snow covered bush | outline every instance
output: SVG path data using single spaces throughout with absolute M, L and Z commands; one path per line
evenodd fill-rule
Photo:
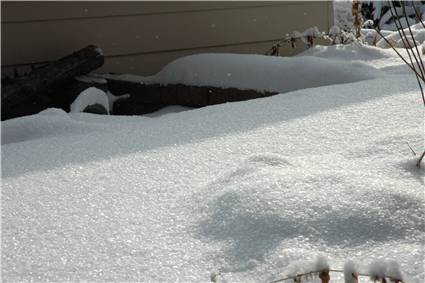
M 327 283 L 331 281 L 330 273 L 343 273 L 345 283 L 359 283 L 359 276 L 365 277 L 369 277 L 371 281 L 376 282 L 385 283 L 389 282 L 400 283 L 405 282 L 402 274 L 396 261 L 390 260 L 379 259 L 372 262 L 367 266 L 367 273 L 360 273 L 357 265 L 352 259 L 345 262 L 343 270 L 335 269 L 331 269 L 325 256 L 319 256 L 313 261 L 297 261 L 289 266 L 285 277 L 271 282 L 274 283 L 286 281 L 301 282 L 306 282 L 311 279 L 318 278 L 320 279 L 322 283 Z
M 355 34 L 351 31 L 345 31 L 336 25 L 331 27 L 329 31 L 327 32 L 320 31 L 316 26 L 308 28 L 302 32 L 295 31 L 290 34 L 286 34 L 285 38 L 276 43 L 265 53 L 267 55 L 278 56 L 280 55 L 279 48 L 287 44 L 290 44 L 292 48 L 296 48 L 298 42 L 302 42 L 307 49 L 312 48 L 319 39 L 327 41 L 332 44 L 347 44 L 360 41 L 360 38 L 356 38 Z
M 368 274 L 370 275 L 370 279 L 374 282 L 379 282 L 386 283 L 388 278 L 391 282 L 393 282 L 397 283 L 404 282 L 403 277 L 400 271 L 398 263 L 394 261 L 386 261 L 382 259 L 378 259 L 380 260 L 373 261 L 369 266 Z
M 327 258 L 319 254 L 314 261 L 304 261 L 300 260 L 293 263 L 288 267 L 285 278 L 274 281 L 271 283 L 278 282 L 288 280 L 293 280 L 293 282 L 304 282 L 304 280 L 309 280 L 315 278 L 320 278 L 321 282 L 325 283 L 329 282 L 330 278 L 329 274 L 330 268 L 328 263 Z
M 358 274 L 357 267 L 356 263 L 350 260 L 344 264 L 344 279 L 345 283 L 358 283 Z

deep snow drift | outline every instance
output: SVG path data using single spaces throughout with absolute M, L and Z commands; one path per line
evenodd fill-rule
M 219 105 L 176 113 L 164 113 L 158 117 L 125 117 L 70 113 L 51 109 L 37 115 L 2 122 L 2 276 L 5 281 L 35 280 L 144 281 L 209 281 L 212 273 L 221 273 L 220 279 L 231 281 L 270 281 L 304 268 L 319 254 L 327 257 L 331 268 L 343 269 L 345 261 L 352 259 L 360 272 L 378 270 L 371 263 L 384 259 L 397 261 L 408 282 L 424 282 L 424 211 L 423 170 L 416 169 L 407 141 L 418 153 L 423 147 L 423 108 L 415 79 L 398 60 L 396 56 L 385 50 L 355 46 L 315 47 L 292 60 L 323 62 L 327 65 L 350 65 L 352 61 L 362 60 L 352 72 L 365 78 L 354 83 L 334 82 L 339 84 L 298 90 L 263 99 Z M 340 75 L 328 70 L 322 70 L 330 80 Z M 305 76 L 303 69 L 297 69 L 299 77 Z M 330 278 L 343 280 L 343 273 Z M 379 70 L 372 76 L 368 76 L 371 69 Z
M 380 75 L 380 71 L 372 65 L 363 63 L 360 59 L 349 64 L 337 64 L 332 58 L 319 56 L 276 57 L 261 55 L 206 53 L 186 56 L 175 60 L 167 65 L 156 75 L 144 77 L 127 74 L 122 75 L 106 74 L 99 75 L 95 73 L 94 77 L 108 78 L 148 84 L 159 84 L 163 85 L 174 84 L 181 84 L 195 86 L 206 86 L 222 88 L 235 88 L 247 90 L 255 90 L 261 92 L 272 92 L 281 93 L 301 89 L 360 81 L 374 78 Z M 382 57 L 382 52 L 377 56 Z
M 299 89 L 341 83 L 354 82 L 375 77 L 378 71 L 374 68 L 359 62 L 348 64 L 336 64 L 332 60 L 315 57 L 276 57 L 260 55 L 228 54 L 199 54 L 180 58 L 167 65 L 159 73 L 155 75 L 150 83 L 169 84 L 180 84 L 200 86 L 209 86 L 225 88 L 233 87 L 235 88 L 274 92 L 286 92 Z

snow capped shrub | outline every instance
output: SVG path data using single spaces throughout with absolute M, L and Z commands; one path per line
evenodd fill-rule
M 288 266 L 288 270 L 286 273 L 286 278 L 276 281 L 280 281 L 292 279 L 295 282 L 304 282 L 304 281 L 316 278 L 320 278 L 322 283 L 328 283 L 330 280 L 330 274 L 329 276 L 330 267 L 326 257 L 322 255 L 318 255 L 314 261 L 297 261 Z
M 346 262 L 344 266 L 344 282 L 347 283 L 358 283 L 358 276 L 357 267 L 355 263 L 352 261 L 350 260 Z
M 340 273 L 344 273 L 344 283 L 358 283 L 359 281 L 358 276 L 367 276 L 374 282 L 387 283 L 387 280 L 396 283 L 403 283 L 403 277 L 398 264 L 397 261 L 380 259 L 374 261 L 369 265 L 367 274 L 360 274 L 357 266 L 355 262 L 351 260 L 346 261 L 343 270 L 331 269 L 327 261 L 326 257 L 320 255 L 313 261 L 297 261 L 288 266 L 288 270 L 286 274 L 287 277 L 270 282 L 275 283 L 285 281 L 302 282 L 306 282 L 311 279 L 320 278 L 322 283 L 326 283 L 331 282 L 330 277 L 330 272 Z
M 386 277 L 392 282 L 398 283 L 403 282 L 403 277 L 397 262 L 393 260 L 378 259 L 372 262 L 369 266 L 369 274 L 372 281 L 377 282 L 387 282 Z
M 388 261 L 387 262 L 387 271 L 386 275 L 390 278 L 390 280 L 397 283 L 400 282 L 404 282 L 403 280 L 403 276 L 400 270 L 399 264 L 395 261 L 394 260 L 390 260 Z
M 316 27 L 307 28 L 305 31 L 301 32 L 295 31 L 290 34 L 286 34 L 286 37 L 273 45 L 264 55 L 280 56 L 279 48 L 285 44 L 290 44 L 292 48 L 296 48 L 296 42 L 299 41 L 303 42 L 307 49 L 313 47 L 315 43 L 318 39 L 322 39 L 330 41 L 331 44 L 347 44 L 355 42 L 361 42 L 361 39 L 356 37 L 352 32 L 348 32 L 341 29 L 335 25 L 330 28 L 329 32 L 322 32 Z
M 315 261 L 315 270 L 318 271 L 329 271 L 330 267 L 329 265 L 326 257 L 322 255 L 318 255 Z
M 368 272 L 370 276 L 371 280 L 375 281 L 374 282 L 378 281 L 385 282 L 385 277 L 387 269 L 387 267 L 385 261 L 381 259 L 380 259 L 372 262 L 369 266 Z

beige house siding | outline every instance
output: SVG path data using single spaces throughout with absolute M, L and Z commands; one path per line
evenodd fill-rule
M 325 31 L 333 24 L 332 2 L 303 2 L 180 2 L 171 2 L 2 2 L 2 36 L 1 40 L 2 52 L 2 70 L 34 62 L 44 62 L 57 59 L 71 52 L 90 44 L 95 44 L 103 49 L 106 61 L 102 71 L 148 75 L 155 73 L 172 60 L 185 55 L 203 52 L 263 53 L 277 40 L 286 34 L 295 30 L 301 31 L 310 26 L 316 26 Z M 289 56 L 296 51 L 286 47 L 285 52 Z

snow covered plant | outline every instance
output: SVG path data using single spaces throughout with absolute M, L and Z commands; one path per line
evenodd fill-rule
M 322 32 L 315 26 L 309 28 L 302 32 L 295 31 L 289 34 L 286 34 L 285 38 L 276 43 L 265 53 L 266 55 L 279 56 L 280 54 L 280 47 L 281 47 L 287 44 L 290 44 L 292 48 L 296 48 L 298 42 L 302 42 L 306 47 L 306 49 L 313 47 L 317 40 L 321 39 L 329 41 L 332 44 L 348 44 L 354 42 L 360 41 L 360 38 L 356 38 L 353 32 L 344 30 L 335 25 L 330 28 L 329 32 Z
M 325 37 L 325 33 L 319 31 L 319 29 L 315 26 L 316 27 L 311 27 L 307 29 L 303 32 L 301 33 L 297 31 L 295 31 L 290 34 L 286 34 L 285 38 L 281 40 L 272 46 L 266 53 L 266 55 L 278 56 L 280 55 L 279 48 L 284 45 L 286 44 L 290 44 L 292 48 L 296 47 L 297 40 L 302 42 L 306 45 L 307 49 L 313 46 L 316 39 Z
M 330 28 L 329 33 L 323 38 L 330 40 L 333 45 L 338 44 L 347 44 L 355 42 L 360 42 L 361 40 L 360 38 L 356 38 L 356 37 L 353 32 L 341 30 L 338 26 L 335 25 Z
M 387 283 L 387 279 L 391 282 L 399 283 L 404 282 L 403 279 L 402 275 L 400 271 L 398 263 L 394 261 L 376 260 L 369 265 L 369 269 L 368 274 L 373 282 L 376 282 Z
M 343 273 L 345 283 L 359 283 L 359 276 L 369 277 L 372 282 L 386 283 L 392 282 L 395 283 L 401 283 L 405 282 L 404 280 L 397 261 L 379 259 L 372 262 L 368 267 L 368 273 L 359 273 L 357 264 L 351 260 L 348 260 L 344 265 L 344 270 L 331 269 L 325 257 L 323 256 L 318 256 L 315 261 L 297 261 L 288 266 L 288 270 L 285 278 L 279 279 L 269 283 L 285 282 L 283 281 L 303 282 L 315 278 L 319 278 L 322 283 L 326 283 L 330 282 L 330 273 Z
M 327 258 L 319 254 L 314 261 L 297 261 L 288 266 L 288 270 L 287 270 L 285 278 L 279 279 L 269 283 L 274 283 L 286 281 L 291 280 L 298 283 L 303 282 L 310 279 L 319 278 L 322 283 L 327 283 L 330 281 L 330 277 L 329 273 L 330 271 L 330 267 L 328 263 Z

